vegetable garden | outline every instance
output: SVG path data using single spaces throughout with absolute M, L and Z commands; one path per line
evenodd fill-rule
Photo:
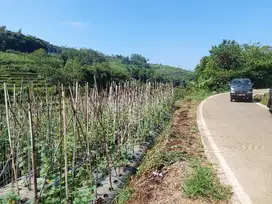
M 21 203 L 90 203 L 108 202 L 113 199 L 117 192 L 124 184 L 125 177 L 132 173 L 133 174 L 144 152 L 153 142 L 155 137 L 167 122 L 171 115 L 173 98 L 173 87 L 167 84 L 161 84 L 139 83 L 134 81 L 119 85 L 112 83 L 106 90 L 98 90 L 97 86 L 91 87 L 87 85 L 81 86 L 76 82 L 73 87 L 57 86 L 56 91 L 46 87 L 42 89 L 29 85 L 25 87 L 8 86 L 4 83 L 4 99 L 1 104 L 0 130 L 1 134 L 0 141 L 0 203 L 16 202 Z

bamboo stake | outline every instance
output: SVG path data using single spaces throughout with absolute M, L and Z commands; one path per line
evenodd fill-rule
M 8 99 L 6 83 L 4 83 L 4 88 L 5 102 L 6 114 L 6 118 L 8 133 L 10 148 L 10 150 L 12 158 L 12 164 L 14 176 L 16 184 L 18 195 L 20 195 L 17 179 L 17 173 L 15 163 L 15 154 L 13 145 L 11 136 L 10 127 L 9 109 L 8 106 Z
M 63 138 L 63 115 L 62 110 L 63 112 L 62 107 L 62 90 L 60 84 L 58 86 L 58 92 L 59 94 L 58 99 L 59 105 L 58 103 L 59 107 L 59 137 L 62 138 Z M 63 149 L 61 144 L 60 149 L 60 158 L 59 175 L 59 183 L 63 182 L 62 181 L 62 155 Z M 60 184 L 59 193 L 60 191 L 59 196 L 59 200 L 61 204 L 62 202 L 62 197 L 61 186 Z
M 21 150 L 20 146 L 21 142 L 20 141 L 20 137 L 21 131 L 18 131 L 17 126 L 16 128 L 16 123 L 14 120 L 13 124 L 14 134 L 17 134 L 16 139 L 17 144 L 16 145 L 16 175 L 18 176 L 19 167 L 20 157 L 19 159 L 20 155 L 20 148 Z M 13 109 L 16 110 L 17 110 L 16 92 L 15 88 L 16 88 L 14 83 L 14 96 L 13 107 L 14 105 Z M 19 111 L 17 111 L 19 115 L 20 115 Z M 18 122 L 19 126 L 20 128 L 20 125 Z
M 88 87 L 88 83 L 87 81 L 86 88 L 86 137 L 87 141 L 86 139 L 87 147 L 87 154 L 89 161 L 89 175 L 90 183 L 91 187 L 93 183 L 92 180 L 92 166 L 90 156 L 91 158 L 90 151 L 90 146 L 88 138 L 89 126 L 89 105 L 88 100 L 89 102 L 88 98 L 89 99 L 88 93 L 89 91 Z
M 75 94 L 76 94 L 75 96 L 74 105 L 73 103 L 75 111 L 74 114 L 74 124 L 73 128 L 74 138 L 73 144 L 74 143 L 73 151 L 73 155 L 72 166 L 74 177 L 75 175 L 75 164 L 77 149 L 77 144 L 76 146 L 77 140 L 77 120 L 76 116 L 78 107 L 77 108 L 78 98 L 78 84 L 76 81 Z M 71 97 L 73 97 L 72 94 Z
M 34 188 L 34 192 L 35 204 L 38 200 L 37 183 L 37 168 L 36 157 L 35 140 L 33 133 L 32 118 L 32 100 L 30 88 L 29 86 L 28 96 L 29 104 L 29 115 L 28 113 L 29 117 L 29 129 L 31 144 L 32 163 L 33 180 Z
M 65 165 L 65 180 L 66 196 L 66 203 L 69 204 L 69 194 L 68 177 L 68 164 L 67 147 L 67 135 L 66 118 L 66 111 L 65 98 L 65 94 L 64 89 L 62 84 L 62 94 L 63 110 L 63 126 L 64 142 L 64 149 Z
M 106 155 L 107 169 L 108 170 L 110 185 L 111 190 L 112 188 L 112 181 L 111 170 L 110 161 L 111 159 L 109 154 L 108 145 L 108 141 L 107 141 L 105 128 L 103 124 L 102 117 L 103 119 L 102 104 L 102 99 L 101 97 L 98 104 L 98 102 L 94 105 L 94 103 L 91 99 L 91 103 L 92 102 L 96 110 L 95 111 L 96 117 L 100 126 L 101 126 L 102 130 L 102 134 L 104 149 Z M 98 91 L 96 82 L 96 78 L 94 76 L 95 84 L 95 95 L 98 99 Z M 96 197 L 97 195 L 97 190 L 96 192 Z M 98 125 L 97 123 L 96 125 Z M 97 133 L 96 134 L 97 136 Z
M 48 121 L 47 126 L 47 139 L 48 145 L 51 145 L 50 137 L 51 133 L 50 135 L 51 129 L 51 123 L 50 112 L 49 101 L 48 96 L 49 98 L 48 93 L 48 88 L 46 85 L 46 103 L 47 111 L 46 109 L 47 113 L 47 121 L 48 119 L 47 123 Z
M 87 139 L 86 138 L 86 135 L 82 125 L 81 124 L 81 123 L 78 116 L 77 115 L 77 111 L 75 109 L 74 104 L 74 100 L 72 95 L 73 95 L 70 86 L 69 88 L 70 92 L 70 96 L 71 100 L 70 101 L 73 113 L 75 118 L 77 122 L 77 126 L 76 126 L 78 130 L 79 133 L 79 129 L 80 130 L 83 136 L 83 138 Z M 79 138 L 80 143 L 83 150 L 85 148 L 86 150 L 86 147 L 84 147 L 81 139 Z
M 15 106 L 16 102 L 16 85 L 14 83 L 13 91 L 14 89 L 13 96 L 13 103 Z
M 107 165 L 109 177 L 110 185 L 111 190 L 112 188 L 112 180 L 111 169 L 110 160 L 112 159 L 109 151 L 107 137 L 106 138 L 106 133 L 102 118 L 103 118 L 103 114 L 101 104 L 98 107 L 97 114 L 97 116 L 96 114 L 99 123 L 102 129 L 102 134 L 104 146 L 104 148 L 106 156 Z M 115 166 L 114 167 L 116 174 L 117 174 Z M 102 102 L 103 101 L 99 102 L 102 103 Z
M 27 135 L 26 137 L 28 149 L 27 147 L 27 161 L 28 173 L 28 178 L 26 173 L 26 181 L 28 186 L 28 190 L 31 190 L 31 147 L 30 149 L 31 144 L 30 140 Z M 28 117 L 28 113 L 27 110 L 24 109 L 22 103 L 20 103 L 21 106 L 24 111 L 26 119 L 25 122 L 26 131 L 26 135 L 30 134 L 29 133 L 29 127 L 28 123 L 29 123 Z
M 23 90 L 23 78 L 21 81 L 20 94 L 20 102 L 22 102 L 22 98 Z

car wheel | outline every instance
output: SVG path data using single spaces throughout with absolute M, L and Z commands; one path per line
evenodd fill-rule
M 233 98 L 230 98 L 230 102 L 233 102 Z

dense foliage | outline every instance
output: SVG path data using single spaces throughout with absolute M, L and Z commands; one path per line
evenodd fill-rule
M 123 83 L 129 80 L 138 80 L 143 82 L 150 81 L 154 81 L 166 83 L 169 82 L 176 82 L 180 84 L 193 78 L 193 73 L 185 70 L 173 67 L 161 65 L 156 65 L 148 63 L 149 60 L 139 54 L 133 54 L 129 57 L 120 55 L 107 56 L 100 52 L 89 49 L 78 49 L 55 46 L 45 41 L 35 37 L 22 34 L 21 30 L 17 32 L 7 31 L 5 25 L 0 28 L 0 80 L 12 84 L 21 84 L 21 79 L 25 84 L 30 80 L 38 86 L 44 86 L 45 83 L 53 85 L 57 85 L 59 82 L 65 85 L 71 85 L 77 81 L 81 84 L 87 82 L 93 86 L 95 79 L 99 87 L 105 88 L 110 82 L 114 81 L 118 83 Z
M 209 52 L 209 56 L 205 56 L 201 59 L 200 63 L 196 68 L 196 72 L 197 82 L 194 84 L 199 88 L 206 88 L 210 90 L 216 91 L 225 90 L 230 80 L 236 77 L 250 78 L 253 82 L 255 88 L 263 88 L 268 87 L 272 85 L 272 53 L 269 46 L 263 46 L 258 43 L 240 45 L 236 41 L 224 40 L 217 46 L 212 46 Z

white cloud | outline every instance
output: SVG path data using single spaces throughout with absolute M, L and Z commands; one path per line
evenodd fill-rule
M 87 27 L 87 24 L 84 23 L 79 21 L 64 21 L 61 23 L 68 25 L 73 26 L 71 27 L 82 28 Z

